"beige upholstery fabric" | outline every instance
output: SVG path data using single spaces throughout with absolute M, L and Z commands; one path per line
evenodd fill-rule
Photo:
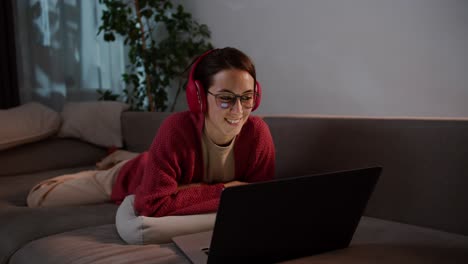
M 288 264 L 301 263 L 307 263 L 336 264 L 340 263 L 365 264 L 373 264 L 377 263 L 388 264 L 400 263 L 405 264 L 447 264 L 463 264 L 468 263 L 468 237 L 461 236 L 430 229 L 367 217 L 363 217 L 349 248 L 318 255 L 283 262 Z M 57 263 L 137 263 L 142 264 L 187 263 L 186 259 L 173 243 L 158 245 L 128 245 L 120 239 L 114 225 L 103 225 L 94 227 L 85 228 L 55 235 L 33 241 L 22 248 L 12 256 L 10 264 L 29 264 L 31 259 L 37 260 L 38 264 L 45 263 L 52 264 Z M 272 230 L 272 239 L 274 239 L 274 230 Z
M 289 264 L 315 263 L 326 264 L 335 264 L 339 263 L 354 264 L 392 264 L 396 263 L 401 264 L 442 264 L 446 263 L 457 264 L 468 263 L 468 237 L 427 228 L 390 221 L 363 216 L 349 248 L 325 253 L 319 255 L 306 257 L 285 262 Z
M 121 128 L 121 113 L 129 108 L 129 106 L 120 102 L 106 101 L 101 101 L 97 102 L 74 102 L 66 103 L 61 114 L 63 120 L 63 124 L 60 129 L 59 134 L 60 137 L 71 137 L 80 139 L 100 146 L 109 147 L 115 146 L 119 148 L 123 146 Z
M 96 205 L 67 207 L 41 208 L 31 208 L 10 206 L 6 208 L 0 205 L 0 263 L 8 263 L 9 257 L 16 252 L 23 246 L 30 242 L 47 236 L 56 234 L 70 230 L 75 230 L 83 227 L 107 224 L 113 224 L 117 207 L 115 204 L 108 203 Z M 71 251 L 82 251 L 77 249 L 73 236 L 66 239 L 72 242 L 61 246 L 67 245 Z M 47 262 L 50 258 L 37 259 L 32 256 L 25 263 L 42 263 Z M 57 250 L 57 248 L 49 248 L 41 253 L 47 254 Z M 99 241 L 92 237 L 88 237 L 87 240 L 96 242 Z M 71 263 L 64 259 L 60 259 L 58 263 Z
M 113 264 L 117 263 L 122 264 L 126 263 L 131 264 L 179 264 L 190 263 L 176 248 L 175 244 L 149 245 L 129 245 L 120 239 L 115 229 L 115 225 L 103 225 L 101 226 L 85 228 L 55 235 L 33 241 L 22 248 L 10 258 L 10 264 L 29 264 L 33 258 L 35 264 L 61 264 L 65 263 L 82 264 Z
M 38 141 L 48 137 L 56 133 L 60 126 L 60 116 L 58 113 L 47 107 L 38 103 L 33 102 L 5 110 L 0 110 L 0 122 L 1 126 L 0 133 L 0 150 L 10 148 L 27 143 Z

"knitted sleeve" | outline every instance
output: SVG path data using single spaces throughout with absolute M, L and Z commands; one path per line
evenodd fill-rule
M 258 182 L 271 180 L 274 178 L 275 168 L 275 149 L 272 137 L 268 125 L 260 118 L 253 116 L 251 126 L 245 128 L 247 133 L 242 133 L 246 138 L 240 139 L 244 142 L 249 142 L 241 152 L 248 153 L 248 157 L 249 163 L 246 168 L 244 178 L 241 180 L 248 182 Z
M 135 191 L 135 208 L 140 215 L 157 217 L 169 215 L 181 215 L 207 213 L 216 211 L 219 204 L 219 198 L 224 187 L 224 184 L 215 184 L 211 185 L 203 184 L 194 187 L 178 190 L 178 185 L 193 183 L 195 179 L 194 175 L 203 173 L 200 169 L 202 166 L 202 157 L 197 156 L 196 144 L 201 140 L 197 138 L 196 128 L 187 120 L 186 115 L 175 115 L 166 119 L 160 128 L 149 150 L 148 156 L 148 160 L 145 165 L 141 182 Z

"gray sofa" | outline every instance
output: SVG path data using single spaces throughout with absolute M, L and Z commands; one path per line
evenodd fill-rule
M 277 164 L 276 177 L 285 177 L 380 165 L 384 170 L 349 248 L 289 261 L 286 263 L 468 263 L 468 120 L 405 119 L 299 116 L 265 116 L 264 119 L 270 127 L 277 151 Z M 0 152 L 0 263 L 188 263 L 173 244 L 153 245 L 128 245 L 118 236 L 114 223 L 117 206 L 109 203 L 92 205 L 55 208 L 27 208 L 25 200 L 29 189 L 38 182 L 44 179 L 93 167 L 96 162 L 106 155 L 105 149 L 77 140 L 52 137 L 41 141 L 6 150 Z M 167 113 L 124 112 L 121 117 L 125 148 L 131 151 L 140 152 L 146 150 Z

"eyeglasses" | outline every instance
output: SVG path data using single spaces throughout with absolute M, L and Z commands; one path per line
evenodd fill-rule
M 221 108 L 224 109 L 232 108 L 237 101 L 238 97 L 240 101 L 242 106 L 247 109 L 253 108 L 254 104 L 254 92 L 250 93 L 241 95 L 237 95 L 233 93 L 229 92 L 224 92 L 216 94 L 214 94 L 209 91 L 208 90 L 208 94 L 212 95 L 215 97 L 217 105 Z

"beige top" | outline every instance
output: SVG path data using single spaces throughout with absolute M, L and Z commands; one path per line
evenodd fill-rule
M 220 146 L 214 143 L 206 134 L 204 129 L 202 137 L 202 147 L 204 163 L 205 173 L 203 181 L 206 183 L 224 182 L 228 182 L 234 180 L 235 175 L 234 158 L 234 145 L 235 139 L 227 146 Z

